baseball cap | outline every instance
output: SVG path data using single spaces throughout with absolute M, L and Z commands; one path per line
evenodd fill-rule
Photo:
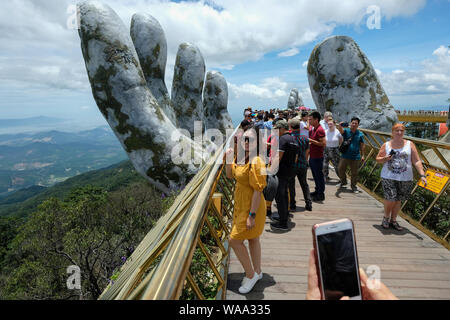
M 275 129 L 279 129 L 283 128 L 287 130 L 289 129 L 289 126 L 287 121 L 283 119 L 280 120 L 279 120 L 275 123 L 274 127 Z

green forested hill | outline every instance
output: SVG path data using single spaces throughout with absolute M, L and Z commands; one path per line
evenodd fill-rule
M 172 204 L 177 194 L 163 195 L 144 178 L 136 173 L 130 162 L 125 161 L 105 169 L 88 172 L 69 179 L 45 190 L 36 195 L 31 194 L 41 191 L 36 188 L 3 198 L 0 219 L 0 300 L 36 300 L 97 299 L 108 284 L 112 283 L 123 265 L 148 232 Z M 67 287 L 67 266 L 78 266 L 82 275 L 80 290 L 72 290 Z M 32 196 L 23 202 L 13 202 L 23 200 L 28 195 Z
M 69 194 L 71 190 L 88 185 L 100 187 L 108 191 L 115 191 L 120 189 L 135 182 L 141 182 L 146 181 L 143 177 L 136 172 L 130 161 L 124 161 L 103 169 L 87 172 L 69 179 L 65 181 L 48 188 L 41 188 L 37 195 L 29 194 L 33 195 L 25 200 L 26 196 L 22 190 L 23 202 L 16 202 L 20 196 L 16 194 L 0 199 L 0 216 L 8 216 L 25 217 L 32 213 L 43 201 L 52 197 L 62 199 Z
M 122 161 L 127 160 L 127 156 L 121 145 L 109 127 L 101 127 L 91 130 L 76 132 L 49 131 L 34 133 L 0 134 L 0 197 L 8 196 L 17 191 L 35 186 L 50 187 L 57 183 L 86 172 L 107 167 Z

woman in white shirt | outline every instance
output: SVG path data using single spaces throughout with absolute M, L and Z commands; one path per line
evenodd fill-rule
M 343 142 L 343 138 L 340 132 L 336 128 L 334 120 L 332 119 L 327 122 L 328 128 L 325 132 L 326 134 L 326 146 L 324 150 L 324 160 L 323 171 L 326 183 L 330 181 L 329 174 L 329 162 L 331 161 L 335 169 L 337 175 L 339 176 L 337 171 L 340 159 L 340 155 L 339 148 L 340 144 Z
M 307 136 L 305 137 L 309 138 L 309 128 L 310 128 L 308 116 L 309 116 L 309 113 L 305 111 L 303 111 L 301 115 L 300 128 L 300 135 Z
M 384 217 L 382 223 L 384 229 L 391 227 L 399 231 L 404 230 L 399 225 L 396 219 L 401 207 L 401 202 L 408 198 L 414 185 L 412 166 L 414 165 L 420 175 L 422 181 L 426 186 L 427 182 L 422 163 L 415 146 L 413 142 L 403 139 L 405 128 L 403 124 L 397 123 L 392 128 L 392 139 L 382 145 L 376 158 L 377 162 L 383 164 L 381 175 L 384 198 Z

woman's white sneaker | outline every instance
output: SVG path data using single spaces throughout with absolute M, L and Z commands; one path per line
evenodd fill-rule
M 250 292 L 253 288 L 257 281 L 261 279 L 262 275 L 262 273 L 259 275 L 255 272 L 252 278 L 250 279 L 246 277 L 244 277 L 243 283 L 241 287 L 239 288 L 239 292 L 242 294 L 246 294 Z
M 262 270 L 260 274 L 257 274 L 260 281 L 263 277 L 263 273 Z M 241 287 L 244 283 L 244 280 L 249 278 L 244 277 L 242 281 L 241 282 Z

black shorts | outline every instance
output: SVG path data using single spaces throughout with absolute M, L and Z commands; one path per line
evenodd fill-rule
M 382 186 L 384 195 L 384 199 L 388 201 L 404 201 L 408 199 L 410 195 L 414 185 L 414 181 L 400 181 L 382 178 Z

